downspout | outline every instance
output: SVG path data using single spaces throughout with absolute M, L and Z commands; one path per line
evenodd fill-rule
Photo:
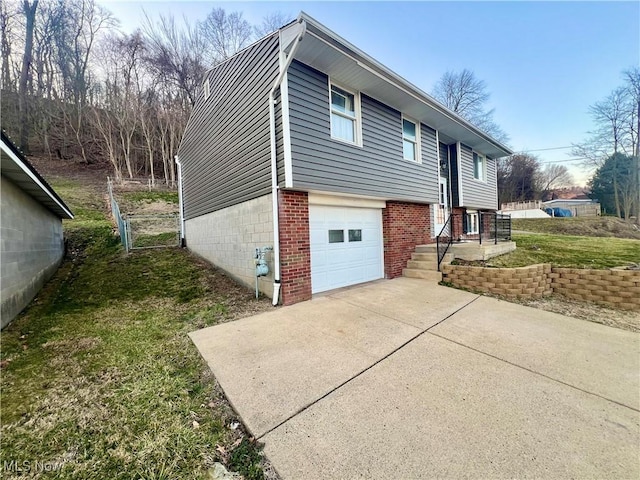
M 300 19 L 302 29 L 289 53 L 269 94 L 270 136 L 270 142 L 272 190 L 272 201 L 274 236 L 273 252 L 274 258 L 274 287 L 272 303 L 275 307 L 278 303 L 280 294 L 281 282 L 279 228 L 278 193 L 279 190 L 277 168 L 276 136 L 275 115 L 275 93 L 280 86 L 294 57 L 296 51 L 301 41 L 305 34 L 307 26 L 306 21 Z
M 182 166 L 178 155 L 175 155 L 174 159 L 177 167 L 178 181 L 178 195 L 179 205 L 180 227 L 180 246 L 183 247 L 184 246 L 185 234 L 184 205 L 183 201 L 182 180 Z

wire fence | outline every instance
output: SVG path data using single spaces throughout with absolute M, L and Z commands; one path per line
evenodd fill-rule
M 108 176 L 107 183 L 112 215 L 118 228 L 121 242 L 128 254 L 132 250 L 152 248 L 158 248 L 180 246 L 180 219 L 178 213 L 153 214 L 144 214 L 122 213 L 114 192 L 114 182 Z
M 112 215 L 117 225 L 121 241 L 124 247 L 127 252 L 129 251 L 129 246 L 127 240 L 128 238 L 127 225 L 126 221 L 121 214 L 119 205 L 114 195 L 113 190 L 113 183 L 111 178 L 107 177 L 107 183 L 110 202 Z
M 150 248 L 157 248 L 179 246 L 180 242 L 180 232 L 179 215 L 175 214 L 155 214 L 151 215 L 139 214 L 130 214 L 125 216 L 128 248 L 130 250 Z

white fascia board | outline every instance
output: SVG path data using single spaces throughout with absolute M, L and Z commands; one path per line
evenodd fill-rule
M 49 188 L 43 184 L 14 152 L 3 142 L 1 142 L 1 146 L 2 150 L 30 179 L 34 183 L 57 205 L 59 206 L 61 210 L 67 214 L 69 219 L 73 219 L 74 215 L 54 196 Z
M 461 142 L 457 142 L 456 145 L 457 152 L 456 156 L 457 164 L 457 171 L 458 191 L 459 195 L 458 196 L 458 200 L 459 206 L 464 206 L 463 193 L 462 170 L 462 153 Z

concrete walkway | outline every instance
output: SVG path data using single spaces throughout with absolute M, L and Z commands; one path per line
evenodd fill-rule
M 421 279 L 395 278 L 337 292 L 306 302 L 189 334 L 252 434 L 265 443 L 265 452 L 284 479 L 343 478 L 575 478 L 640 478 L 640 335 L 436 285 Z

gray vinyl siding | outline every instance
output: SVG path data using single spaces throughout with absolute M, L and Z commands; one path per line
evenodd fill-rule
M 272 35 L 249 47 L 216 67 L 208 73 L 210 85 L 210 95 L 206 100 L 201 92 L 187 125 L 178 153 L 182 166 L 185 218 L 190 219 L 268 194 L 271 186 L 270 167 L 270 138 L 268 94 L 278 74 L 279 35 Z
M 472 149 L 462 144 L 461 167 L 463 196 L 464 206 L 468 208 L 489 209 L 498 209 L 497 190 L 496 161 L 487 157 L 486 167 L 487 166 L 486 182 L 474 178 L 473 157 Z
M 433 203 L 437 201 L 437 161 L 435 131 L 426 126 L 421 129 L 422 141 L 422 163 L 409 162 L 402 158 L 402 130 L 401 113 L 365 95 L 361 94 L 361 109 L 363 148 L 331 139 L 328 76 L 294 60 L 289 70 L 289 101 L 292 160 L 293 188 L 355 194 L 399 200 Z

